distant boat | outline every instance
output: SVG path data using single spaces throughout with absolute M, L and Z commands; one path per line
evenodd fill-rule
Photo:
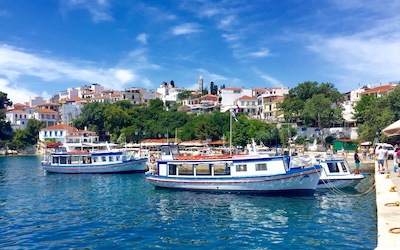
M 92 174 L 97 173 L 134 173 L 132 172 L 145 173 L 147 158 L 137 158 L 132 154 L 130 154 L 125 151 L 117 149 L 112 149 L 101 151 L 79 151 L 67 152 L 66 148 L 61 147 L 59 148 L 55 148 L 53 153 L 45 157 L 41 164 L 43 168 L 46 172 L 53 173 L 80 174 L 84 174 L 88 173 Z
M 152 174 L 147 174 L 147 180 L 153 185 L 158 188 L 163 188 L 179 190 L 238 193 L 251 193 L 277 195 L 312 195 L 316 189 L 322 167 L 318 165 L 308 166 L 310 167 L 290 169 L 289 165 L 290 157 L 284 156 L 251 155 L 247 154 L 237 155 L 214 155 L 180 156 L 178 145 L 166 145 L 161 147 L 162 157 L 157 163 L 156 168 Z

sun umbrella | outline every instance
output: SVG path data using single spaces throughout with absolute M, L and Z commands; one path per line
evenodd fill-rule
M 400 120 L 398 120 L 382 130 L 383 134 L 387 136 L 391 136 L 400 135 Z

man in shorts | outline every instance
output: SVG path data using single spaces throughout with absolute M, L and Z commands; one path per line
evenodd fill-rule
M 386 157 L 387 152 L 386 147 L 387 146 L 379 146 L 379 147 L 376 153 L 377 158 L 378 162 L 378 169 L 379 173 L 380 171 L 384 171 L 384 165 Z

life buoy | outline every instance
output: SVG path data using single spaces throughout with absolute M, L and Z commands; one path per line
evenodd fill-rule
M 150 157 L 150 161 L 151 163 L 155 163 L 156 161 L 156 160 L 153 154 L 151 154 Z

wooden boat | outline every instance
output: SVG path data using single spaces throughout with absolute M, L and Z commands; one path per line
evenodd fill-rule
M 132 155 L 134 154 L 129 154 L 125 151 L 114 149 L 99 151 L 79 151 L 67 152 L 65 148 L 57 148 L 49 155 L 42 161 L 42 166 L 45 171 L 51 173 L 66 173 L 70 174 L 85 173 L 130 173 L 134 172 L 145 173 L 147 158 L 137 158 Z
M 290 169 L 289 164 L 290 158 L 286 156 L 244 155 L 216 155 L 180 156 L 178 145 L 166 145 L 161 147 L 162 158 L 157 161 L 156 168 L 152 173 L 146 175 L 147 180 L 153 185 L 158 188 L 163 188 L 181 190 L 239 193 L 253 193 L 277 195 L 312 195 L 316 189 L 319 179 L 319 174 L 322 167 L 317 165 L 302 168 Z
M 320 180 L 318 184 L 317 189 L 348 188 L 354 188 L 361 180 L 366 177 L 362 174 L 356 174 L 352 173 L 348 163 L 345 159 L 341 158 L 334 158 L 330 157 L 328 158 L 321 158 L 317 159 L 318 164 L 319 164 L 324 168 L 321 172 Z

